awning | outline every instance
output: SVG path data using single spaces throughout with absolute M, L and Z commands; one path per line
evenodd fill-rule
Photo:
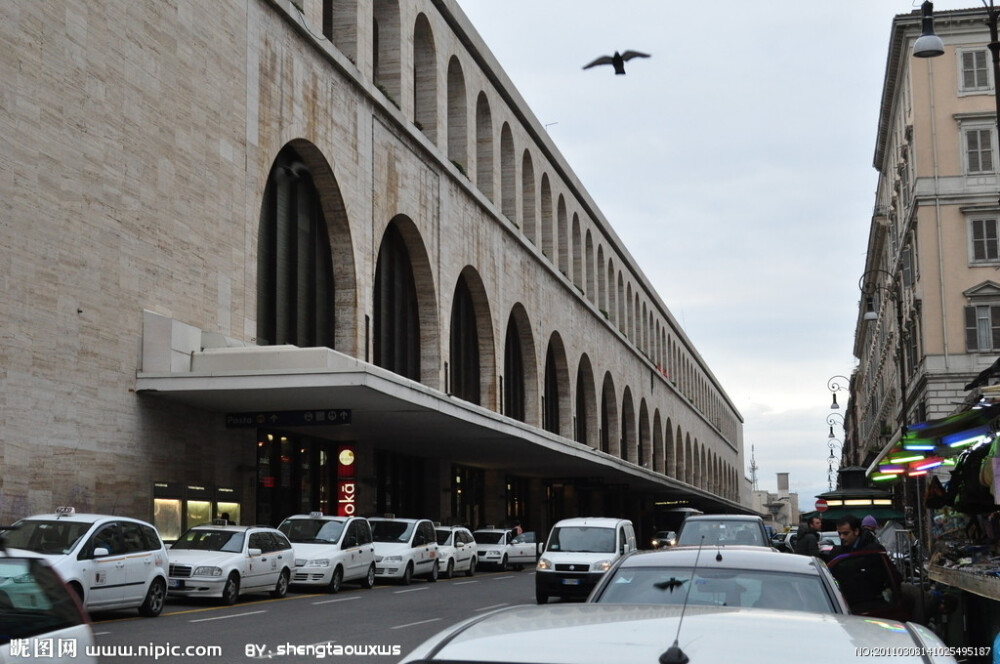
M 816 511 L 808 513 L 803 513 L 802 517 L 804 521 L 814 516 L 818 516 L 825 521 L 834 521 L 840 519 L 841 517 L 851 515 L 861 519 L 868 515 L 872 516 L 881 524 L 889 520 L 893 520 L 902 521 L 905 515 L 899 510 L 889 507 L 854 507 L 846 506 L 844 507 L 832 507 L 822 512 Z

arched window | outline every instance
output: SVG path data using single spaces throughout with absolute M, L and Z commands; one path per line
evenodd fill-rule
M 543 429 L 559 435 L 559 386 L 555 355 L 550 344 L 546 356 L 544 387 Z
M 450 346 L 450 393 L 464 400 L 480 404 L 480 364 L 478 332 L 472 297 L 468 286 L 464 278 L 459 278 L 452 306 Z
M 520 421 L 525 421 L 525 386 L 524 363 L 521 344 L 516 323 L 512 315 L 509 320 L 506 332 L 505 341 L 504 370 L 504 414 Z
M 420 381 L 420 332 L 418 316 L 417 297 L 410 257 L 401 233 L 394 224 L 390 224 L 384 235 L 378 256 L 375 280 L 374 315 L 374 364 L 416 381 Z
M 329 237 L 318 194 L 310 172 L 294 148 L 286 147 L 279 154 L 269 176 L 263 198 L 259 231 L 257 309 L 258 322 L 257 341 L 258 345 L 289 344 L 305 347 L 323 346 L 335 348 L 334 285 Z

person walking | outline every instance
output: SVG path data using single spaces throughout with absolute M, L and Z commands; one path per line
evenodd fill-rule
M 847 515 L 840 518 L 837 522 L 837 531 L 840 538 L 841 544 L 833 548 L 829 557 L 831 559 L 841 554 L 868 550 L 885 551 L 885 548 L 877 538 L 872 530 L 863 527 L 860 519 L 852 515 Z
M 816 556 L 820 556 L 819 543 L 822 521 L 819 516 L 813 516 L 807 521 L 800 524 L 797 539 L 794 550 L 794 553 L 802 555 Z

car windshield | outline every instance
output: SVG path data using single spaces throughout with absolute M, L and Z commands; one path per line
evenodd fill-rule
M 770 546 L 770 543 L 765 540 L 761 529 L 752 523 L 733 521 L 688 521 L 684 525 L 679 535 L 677 544 L 681 546 L 712 545 L 737 545 Z
M 414 522 L 400 521 L 372 520 L 371 523 L 373 539 L 375 542 L 398 543 L 408 543 L 415 524 Z
M 173 550 L 183 549 L 230 552 L 237 553 L 242 552 L 245 537 L 245 533 L 222 530 L 200 529 L 191 529 L 184 533 L 172 546 Z
M 10 529 L 3 532 L 4 542 L 6 546 L 10 548 L 26 550 L 41 554 L 56 555 L 63 555 L 72 551 L 76 544 L 89 530 L 93 524 L 85 522 L 60 520 L 21 520 Z
M 436 530 L 436 537 L 438 545 L 443 546 L 450 545 L 451 538 L 454 531 L 446 530 Z
M 576 552 L 614 553 L 616 549 L 616 538 L 615 529 L 606 527 L 568 526 L 553 529 L 547 549 L 551 551 Z
M 836 609 L 819 576 L 813 576 L 740 569 L 699 569 L 693 573 L 690 567 L 667 568 L 663 567 L 620 567 L 609 579 L 604 591 L 592 601 L 600 603 L 670 604 L 683 605 L 691 585 L 688 603 L 696 605 L 767 608 L 827 613 L 835 613 Z
M 13 639 L 24 639 L 81 624 L 85 621 L 74 600 L 55 572 L 42 559 L 18 558 L 0 558 L 0 645 L 9 643 Z
M 520 535 L 516 536 L 511 540 L 511 544 L 534 543 L 535 539 L 534 532 L 525 532 Z
M 292 543 L 310 543 L 335 544 L 339 541 L 345 526 L 344 522 L 326 519 L 286 519 L 277 528 L 289 538 Z
M 477 531 L 472 534 L 477 544 L 490 545 L 499 544 L 503 538 L 504 534 L 503 532 L 486 531 Z

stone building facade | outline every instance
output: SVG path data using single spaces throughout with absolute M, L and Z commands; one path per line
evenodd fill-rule
M 658 506 L 686 503 L 732 512 L 747 506 L 741 415 L 454 0 L 107 2 L 6 3 L 0 11 L 2 192 L 0 365 L 5 383 L 0 398 L 0 522 L 62 506 L 150 518 L 168 535 L 226 511 L 241 522 L 273 522 L 290 513 L 320 509 L 394 513 L 476 524 L 517 519 L 540 529 L 561 515 L 619 513 L 653 523 Z

